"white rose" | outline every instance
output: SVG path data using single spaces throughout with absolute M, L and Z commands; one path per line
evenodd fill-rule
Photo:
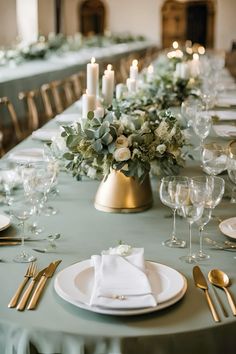
M 132 251 L 132 247 L 130 245 L 124 244 L 122 244 L 114 248 L 109 248 L 108 252 L 107 253 L 111 255 L 116 255 L 125 256 L 130 255 Z
M 121 147 L 123 148 L 119 148 L 115 150 L 113 155 L 116 161 L 120 162 L 121 161 L 126 161 L 130 159 L 131 155 L 131 154 L 130 150 L 126 147 Z
M 163 154 L 166 150 L 166 145 L 165 144 L 161 144 L 157 146 L 156 151 L 160 153 L 161 154 Z
M 88 171 L 87 172 L 87 176 L 91 178 L 91 179 L 95 179 L 96 175 L 96 169 L 92 167 L 89 167 Z
M 123 135 L 119 136 L 116 140 L 116 143 L 115 144 L 117 148 L 128 147 L 129 145 L 128 138 Z

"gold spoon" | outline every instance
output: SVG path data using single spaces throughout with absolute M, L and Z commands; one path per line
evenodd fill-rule
M 222 288 L 225 292 L 232 311 L 234 316 L 236 316 L 236 307 L 234 303 L 233 299 L 230 293 L 227 288 L 228 287 L 230 282 L 228 277 L 227 274 L 222 271 L 218 269 L 212 269 L 208 274 L 208 278 L 211 283 L 216 286 Z

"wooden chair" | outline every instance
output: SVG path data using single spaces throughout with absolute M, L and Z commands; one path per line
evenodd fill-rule
M 60 80 L 56 80 L 54 81 L 53 81 L 49 84 L 54 102 L 55 107 L 54 107 L 56 114 L 60 114 L 64 110 L 63 99 L 62 95 L 64 90 L 63 87 L 63 82 Z
M 0 131 L 0 154 L 2 155 L 8 150 L 14 146 L 22 140 L 29 134 L 27 129 L 22 129 L 13 105 L 11 101 L 10 101 L 8 97 L 1 97 L 0 100 L 0 106 L 5 107 L 7 111 L 10 118 L 10 121 L 6 122 L 4 125 L 4 120 L 1 124 Z
M 40 122 L 39 115 L 40 115 L 36 100 L 39 95 L 39 91 L 37 90 L 29 90 L 31 91 L 21 92 L 18 95 L 18 96 L 20 100 L 24 100 L 26 104 L 26 106 L 28 117 L 28 128 L 29 132 L 31 132 L 35 130 L 40 126 Z
M 52 99 L 51 94 L 52 96 L 50 84 L 43 84 L 40 89 L 44 106 L 45 112 L 47 119 L 48 120 L 52 119 L 55 115 L 52 103 Z
M 75 101 L 80 99 L 80 96 L 81 98 L 83 92 L 83 88 L 85 84 L 85 76 L 84 72 L 79 72 L 79 73 L 71 75 L 68 79 L 72 84 L 72 88 Z

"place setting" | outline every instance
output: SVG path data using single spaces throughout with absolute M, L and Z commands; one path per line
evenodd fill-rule
M 57 294 L 64 300 L 75 306 L 92 312 L 109 315 L 122 316 L 127 316 L 144 314 L 154 312 L 171 306 L 180 300 L 184 295 L 187 289 L 187 282 L 185 277 L 181 273 L 174 269 L 165 265 L 151 261 L 146 261 L 144 257 L 144 248 L 134 248 L 129 245 L 122 244 L 118 246 L 104 251 L 99 255 L 94 255 L 89 259 L 74 264 L 60 271 L 57 275 L 54 282 L 54 287 Z

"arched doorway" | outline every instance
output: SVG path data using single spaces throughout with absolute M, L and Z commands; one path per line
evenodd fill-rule
M 214 26 L 215 4 L 215 0 L 187 0 L 183 1 L 173 0 L 166 0 L 163 5 L 162 10 L 162 44 L 164 48 L 170 47 L 175 40 L 183 44 L 187 40 L 209 47 L 213 47 L 214 41 Z
M 86 0 L 81 3 L 79 10 L 80 24 L 80 30 L 83 35 L 98 34 L 102 34 L 104 33 L 105 25 L 105 7 L 101 0 Z

